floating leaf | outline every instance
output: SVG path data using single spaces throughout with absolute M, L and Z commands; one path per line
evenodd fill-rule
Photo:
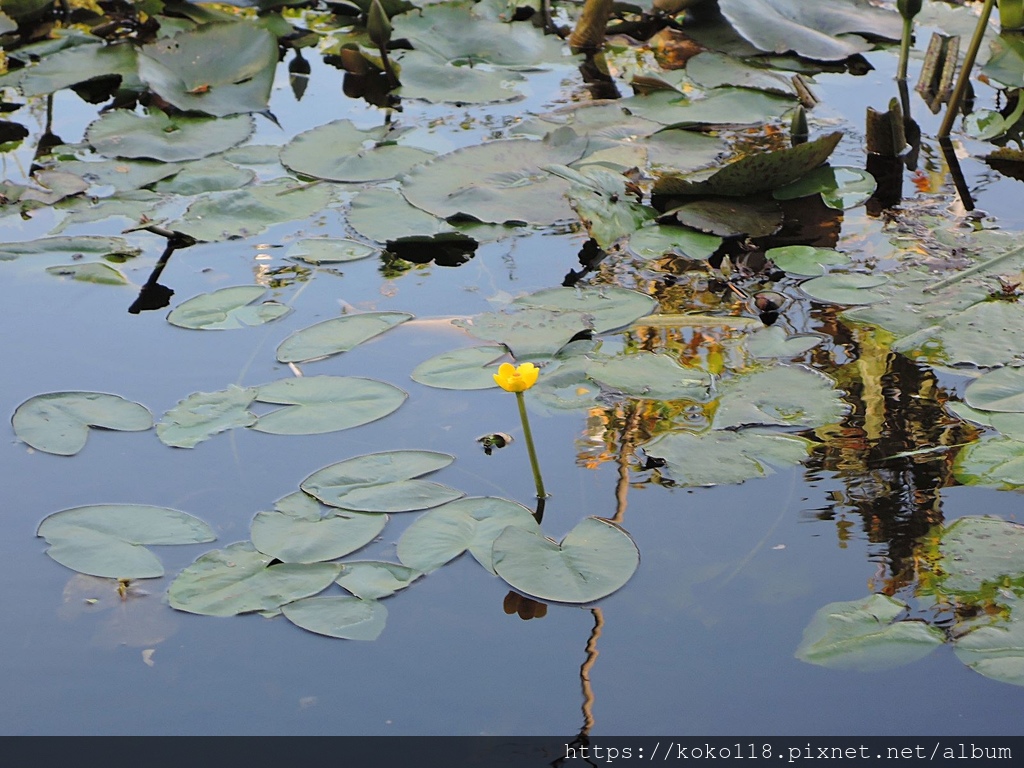
M 19 438 L 37 450 L 59 455 L 73 456 L 84 447 L 90 427 L 122 431 L 145 431 L 153 426 L 152 415 L 146 407 L 116 395 L 92 392 L 77 392 L 73 391 L 43 394 L 31 398 L 18 406 L 12 418 L 12 425 Z
M 1020 686 L 1024 684 L 1024 623 L 1018 615 L 1019 608 L 1008 622 L 987 626 L 981 626 L 956 639 L 954 645 L 954 651 L 959 660 L 976 672 L 991 679 Z M 1011 603 L 1016 607 L 1018 600 Z
M 40 238 L 34 241 L 14 242 L 0 244 L 0 261 L 13 260 L 23 256 L 44 255 L 79 258 L 85 255 L 93 255 L 102 257 L 121 256 L 128 258 L 133 258 L 141 254 L 141 249 L 131 246 L 125 239 L 118 237 L 92 236 L 62 236 Z
M 825 162 L 844 135 L 840 132 L 834 132 L 810 142 L 769 152 L 761 152 L 744 157 L 726 166 L 703 181 L 691 181 L 679 176 L 668 174 L 661 176 L 656 182 L 653 189 L 654 194 L 674 196 L 711 195 L 742 197 L 776 189 L 800 178 Z
M 623 394 L 641 399 L 664 400 L 687 399 L 702 402 L 707 401 L 712 383 L 711 376 L 703 370 L 682 367 L 669 355 L 640 351 L 635 353 L 611 357 L 597 357 L 588 361 L 585 368 L 587 377 Z
M 703 98 L 691 99 L 674 90 L 663 90 L 619 100 L 615 103 L 634 115 L 654 121 L 673 128 L 699 128 L 704 126 L 761 124 L 774 119 L 793 106 L 794 99 L 742 88 L 721 87 L 707 92 Z M 670 164 L 666 157 L 662 162 Z
M 358 562 L 343 563 L 341 574 L 334 581 L 357 597 L 367 600 L 374 600 L 386 598 L 406 587 L 423 575 L 421 572 L 398 564 L 376 561 L 362 561 Z
M 969 596 L 979 593 L 986 584 L 1004 586 L 1008 580 L 1020 585 L 1024 584 L 1024 525 L 993 517 L 967 516 L 957 520 L 942 531 L 939 547 L 941 555 L 941 575 L 938 588 L 942 593 Z
M 252 304 L 266 294 L 266 289 L 261 286 L 236 286 L 222 289 L 187 300 L 170 312 L 167 319 L 171 324 L 182 328 L 201 330 L 217 330 L 234 329 L 265 324 L 289 313 L 291 308 L 273 301 Z
M 398 557 L 406 565 L 426 574 L 435 570 L 468 550 L 483 567 L 494 573 L 492 549 L 495 540 L 507 526 L 512 526 L 533 532 L 540 531 L 530 509 L 512 501 L 496 497 L 470 497 L 451 502 L 430 511 L 418 518 L 402 535 L 398 543 Z
M 917 356 L 950 365 L 969 364 L 986 367 L 1024 362 L 1024 357 L 1017 340 L 1024 331 L 1024 307 L 1016 302 L 992 301 L 978 303 L 960 312 L 941 319 L 937 324 L 900 339 L 893 343 L 892 350 L 906 354 L 920 352 Z
M 388 143 L 389 126 L 380 126 L 364 130 L 357 128 L 350 120 L 338 120 L 299 134 L 288 143 L 281 152 L 281 162 L 292 171 L 310 177 L 343 182 L 369 181 L 390 179 L 403 174 L 413 167 L 431 158 L 434 154 L 424 150 Z M 368 142 L 375 142 L 368 150 L 364 148 Z
M 684 226 L 721 237 L 743 236 L 754 237 L 763 237 L 776 233 L 783 225 L 783 213 L 776 203 L 766 200 L 744 200 L 725 198 L 705 198 L 686 203 L 665 213 L 665 219 L 673 217 Z
M 112 285 L 127 285 L 129 280 L 117 269 L 101 262 L 89 262 L 87 263 L 48 267 L 45 271 L 49 274 L 62 277 L 68 277 L 76 281 Z
M 793 84 L 787 75 L 746 64 L 741 60 L 725 54 L 711 51 L 704 51 L 687 60 L 685 69 L 686 75 L 696 83 L 706 89 L 711 89 L 723 86 L 731 86 L 759 90 L 789 96 L 796 95 Z
M 631 537 L 616 525 L 600 518 L 587 517 L 558 543 L 532 532 L 513 526 L 508 527 L 494 540 L 493 555 L 494 569 L 498 575 L 516 589 L 538 599 L 569 603 L 590 603 L 617 591 L 631 578 L 639 564 L 639 553 Z
M 266 110 L 278 59 L 277 40 L 266 30 L 244 20 L 222 23 L 212 23 L 162 39 L 141 47 L 138 58 L 139 77 L 159 96 L 182 111 L 202 112 L 218 117 Z
M 631 200 L 626 188 L 626 177 L 597 168 L 589 169 L 579 172 L 564 166 L 549 166 L 547 170 L 570 181 L 569 200 L 591 237 L 601 248 L 609 249 L 621 239 L 627 237 L 657 215 L 653 209 Z
M 883 296 L 874 289 L 886 284 L 890 279 L 885 275 L 872 275 L 856 273 L 842 274 L 836 273 L 814 278 L 805 282 L 800 285 L 801 290 L 813 300 L 825 303 L 844 305 L 867 305 L 883 300 Z
M 778 365 L 726 380 L 720 387 L 721 396 L 714 417 L 715 429 L 727 429 L 756 425 L 799 426 L 809 428 L 840 421 L 849 410 L 849 406 L 843 402 L 831 379 L 825 374 L 799 366 Z
M 523 91 L 515 86 L 525 79 L 516 72 L 467 66 L 461 66 L 442 61 L 431 55 L 409 50 L 401 59 L 401 86 L 399 93 L 403 98 L 423 100 L 432 103 L 451 103 L 461 105 L 498 103 L 523 99 Z
M 766 258 L 774 262 L 776 266 L 790 274 L 804 276 L 818 276 L 825 274 L 827 266 L 847 265 L 850 261 L 850 257 L 843 253 L 834 250 L 802 245 L 795 245 L 769 249 L 765 254 Z
M 94 187 L 112 187 L 115 193 L 123 193 L 145 187 L 175 174 L 182 170 L 183 166 L 174 163 L 128 160 L 122 159 L 87 162 L 81 161 L 65 161 L 58 166 L 60 170 L 78 176 Z
M 352 201 L 348 217 L 348 222 L 356 232 L 365 237 L 381 243 L 404 237 L 415 236 L 428 236 L 444 232 L 454 231 L 453 227 L 443 220 L 412 205 L 397 191 L 385 189 L 370 188 L 359 193 Z
M 277 349 L 277 359 L 281 362 L 306 362 L 348 351 L 360 344 L 412 318 L 413 315 L 402 312 L 369 312 L 359 314 L 349 315 L 321 322 L 292 334 L 281 343 Z
M 387 608 L 374 600 L 364 600 L 357 597 L 339 596 L 324 596 L 307 598 L 283 606 L 282 611 L 286 618 L 294 624 L 308 631 L 334 638 L 371 641 L 376 639 L 384 629 L 387 617 Z
M 866 599 L 831 603 L 818 610 L 811 624 L 805 629 L 803 639 L 795 654 L 799 660 L 829 668 L 874 671 L 895 668 L 918 660 L 928 655 L 935 647 L 944 643 L 942 631 L 919 620 L 896 620 L 909 608 L 906 604 L 884 595 L 876 594 Z
M 738 431 L 715 430 L 702 434 L 674 432 L 661 435 L 642 447 L 648 455 L 664 459 L 667 464 L 667 473 L 677 486 L 707 486 L 736 483 L 773 474 L 776 469 L 800 464 L 806 457 L 813 444 L 800 437 L 756 429 L 746 429 Z
M 287 258 L 300 260 L 314 265 L 343 263 L 363 259 L 372 255 L 378 250 L 370 246 L 353 240 L 338 238 L 306 238 L 298 241 L 290 247 L 287 253 Z
M 517 311 L 484 313 L 473 317 L 471 322 L 458 320 L 453 323 L 476 337 L 484 340 L 499 341 L 508 347 L 517 359 L 526 360 L 532 357 L 553 355 L 574 337 L 592 330 L 592 316 L 580 311 L 554 310 L 528 306 Z
M 244 142 L 253 131 L 252 117 L 244 116 L 217 119 L 179 115 L 172 117 L 160 110 L 151 110 L 145 116 L 123 110 L 111 110 L 90 124 L 86 130 L 85 140 L 99 153 L 109 157 L 142 158 L 168 162 L 200 159 L 225 150 Z
M 221 550 L 214 550 L 203 555 L 177 576 L 168 589 L 170 606 L 178 610 L 204 615 L 227 616 L 256 611 L 274 611 L 291 602 L 317 594 L 331 585 L 341 569 L 340 564 L 328 563 L 301 564 L 297 563 L 281 563 L 269 566 L 273 558 L 255 550 L 249 542 L 237 542 Z
M 635 254 L 646 259 L 657 259 L 673 255 L 697 260 L 709 258 L 722 244 L 722 238 L 689 228 L 663 224 L 640 228 L 630 236 L 628 246 Z
M 374 540 L 387 524 L 387 516 L 334 509 L 323 510 L 315 500 L 303 492 L 296 492 L 278 501 L 274 511 L 258 512 L 253 521 L 251 529 L 252 544 L 261 552 L 283 562 L 308 563 L 327 561 L 342 557 L 360 549 Z
M 462 390 L 486 389 L 497 386 L 493 378 L 494 368 L 493 363 L 508 354 L 508 350 L 503 346 L 492 346 L 488 345 L 463 348 L 441 354 L 419 364 L 411 373 L 411 378 L 419 383 L 436 388 Z
M 965 485 L 992 486 L 1003 489 L 1013 489 L 1024 486 L 1024 441 L 1010 437 L 990 436 L 970 445 L 958 454 L 954 467 L 954 473 L 958 481 Z
M 198 518 L 173 509 L 145 505 L 103 504 L 78 507 L 51 514 L 42 521 L 36 533 L 50 544 L 46 554 L 63 565 L 81 573 L 104 578 L 132 579 L 155 578 L 163 575 L 164 569 L 158 558 L 144 547 L 151 545 L 173 545 L 210 542 L 216 538 L 211 528 Z
M 744 336 L 748 351 L 753 357 L 765 359 L 773 358 L 790 359 L 801 355 L 825 341 L 829 337 L 819 334 L 796 334 L 788 337 L 784 330 L 777 326 L 770 326 Z
M 167 445 L 174 447 L 191 448 L 217 434 L 232 428 L 253 426 L 258 418 L 247 410 L 257 395 L 258 390 L 254 388 L 242 388 L 232 385 L 228 389 L 211 393 L 196 393 L 190 396 L 168 411 L 156 428 L 159 439 Z
M 836 210 L 846 210 L 862 204 L 874 194 L 877 184 L 874 176 L 864 170 L 846 167 L 824 167 L 816 169 L 794 182 L 773 191 L 773 197 L 778 200 L 789 200 L 820 194 L 826 205 Z
M 578 312 L 590 315 L 595 333 L 603 333 L 621 328 L 654 311 L 658 305 L 656 300 L 646 294 L 616 286 L 600 286 L 581 288 L 556 288 L 544 289 L 519 297 L 513 301 L 513 306 L 528 308 L 533 307 L 555 311 Z
M 890 40 L 899 40 L 901 33 L 901 17 L 890 9 L 885 10 L 872 6 L 865 0 L 833 0 L 827 4 L 807 4 L 799 0 L 719 0 L 720 10 L 736 31 L 762 51 L 777 53 L 792 51 L 805 58 L 826 61 L 838 61 L 871 49 L 872 45 L 861 38 L 846 33 L 862 32 Z
M 989 372 L 971 382 L 964 391 L 964 401 L 973 408 L 985 411 L 1016 413 L 1024 413 L 1024 369 L 1008 367 Z
M 398 409 L 407 397 L 407 393 L 388 383 L 365 378 L 353 377 L 315 376 L 283 379 L 257 388 L 256 402 L 283 404 L 285 407 L 260 416 L 252 428 L 258 431 L 282 435 L 320 434 L 352 428 L 383 418 Z
M 204 161 L 187 164 L 171 178 L 160 182 L 154 187 L 157 192 L 180 195 L 196 195 L 209 192 L 236 190 L 249 184 L 256 178 L 256 174 L 250 170 L 237 167 L 219 158 L 211 158 Z
M 428 451 L 400 450 L 358 456 L 326 467 L 305 478 L 301 485 L 302 490 L 331 506 L 360 511 L 377 512 L 404 512 L 431 508 L 461 497 L 463 493 L 434 482 L 415 479 L 449 465 L 454 459 L 452 455 Z
M 17 82 L 24 96 L 29 97 L 45 95 L 94 79 L 115 76 L 121 76 L 121 86 L 130 89 L 139 85 L 136 75 L 136 52 L 133 45 L 126 43 L 113 45 L 79 45 L 56 52 L 44 58 L 36 64 L 19 71 Z

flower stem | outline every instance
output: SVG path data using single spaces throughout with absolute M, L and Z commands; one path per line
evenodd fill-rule
M 537 498 L 542 499 L 547 497 L 540 471 L 526 409 L 524 395 L 521 391 L 516 393 L 517 402 L 532 469 L 537 492 Z
M 910 44 L 913 31 L 913 18 L 904 18 L 898 67 L 897 80 L 905 80 L 907 76 L 907 68 Z

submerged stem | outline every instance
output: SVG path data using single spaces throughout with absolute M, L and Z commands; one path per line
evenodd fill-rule
M 516 397 L 532 469 L 538 498 L 543 499 L 547 497 L 544 487 L 537 458 L 525 404 L 524 393 L 520 391 L 515 393 Z

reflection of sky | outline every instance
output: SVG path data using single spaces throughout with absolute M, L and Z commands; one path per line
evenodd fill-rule
M 0 262 L 0 302 L 10 318 L 0 346 L 0 410 L 9 415 L 20 402 L 40 392 L 81 389 L 113 392 L 145 404 L 157 417 L 192 392 L 261 384 L 292 374 L 274 360 L 274 348 L 287 334 L 350 309 L 410 311 L 417 319 L 341 356 L 303 366 L 304 373 L 369 376 L 395 383 L 411 395 L 396 416 L 343 433 L 287 438 L 235 429 L 187 451 L 165 448 L 152 433 L 92 433 L 84 452 L 71 459 L 27 452 L 10 434 L 0 455 L 0 582 L 7 588 L 0 651 L 5 682 L 0 728 L 5 733 L 574 734 L 580 727 L 579 669 L 593 618 L 581 608 L 552 606 L 545 618 L 525 622 L 501 610 L 507 587 L 464 556 L 388 601 L 389 623 L 378 642 L 331 641 L 261 617 L 222 619 L 159 611 L 141 646 L 118 631 L 112 610 L 67 609 L 61 596 L 74 574 L 45 557 L 33 531 L 45 514 L 81 504 L 125 502 L 167 505 L 195 514 L 215 526 L 219 547 L 248 537 L 248 521 L 320 467 L 361 453 L 407 447 L 448 451 L 459 459 L 434 478 L 473 495 L 494 494 L 529 502 L 534 491 L 513 399 L 497 391 L 454 393 L 425 388 L 407 378 L 414 364 L 471 340 L 443 320 L 488 311 L 503 297 L 557 284 L 575 263 L 580 237 L 543 235 L 483 245 L 473 260 L 455 270 L 431 266 L 385 282 L 376 259 L 337 265 L 335 272 L 267 294 L 296 306 L 292 315 L 264 327 L 228 332 L 189 332 L 169 326 L 160 311 L 132 317 L 126 312 L 165 242 L 154 235 L 138 233 L 144 257 L 122 268 L 137 287 L 84 286 L 43 274 L 39 261 Z M 641 568 L 626 588 L 602 602 L 605 624 L 591 678 L 596 698 L 594 733 L 694 733 L 885 734 L 958 730 L 975 734 L 1020 732 L 1016 690 L 970 673 L 943 647 L 919 663 L 878 675 L 830 671 L 798 662 L 791 656 L 814 612 L 829 601 L 861 598 L 875 574 L 879 552 L 857 528 L 840 549 L 834 525 L 813 519 L 842 484 L 832 475 L 784 471 L 766 479 L 710 490 L 630 489 L 624 523 L 641 549 Z M 615 512 L 616 464 L 583 471 L 575 462 L 586 417 L 572 414 L 532 420 L 550 499 L 544 527 L 558 539 L 587 514 L 611 516 Z M 198 246 L 175 253 L 161 280 L 175 290 L 172 306 L 196 294 L 259 279 L 282 262 L 283 249 L 257 249 L 304 236 L 345 235 L 339 214 L 331 212 L 304 225 L 283 224 L 250 240 Z M 349 117 L 362 127 L 379 123 L 378 111 L 340 97 L 340 74 L 311 56 L 312 86 L 297 104 L 280 67 L 272 106 L 285 131 L 258 117 L 255 142 L 278 143 L 325 120 Z M 457 114 L 440 127 L 416 129 L 410 143 L 439 150 L 498 131 L 525 108 L 520 103 Z M 982 509 L 1012 516 L 1014 497 L 986 489 L 945 489 L 947 520 Z M 880 69 L 859 80 L 842 79 L 844 111 L 858 121 L 866 103 L 883 106 L 891 86 Z M 94 113 L 71 94 L 58 94 L 56 132 L 76 142 Z M 43 236 L 54 218 L 42 211 L 28 224 L 13 216 L 0 221 L 0 237 L 9 242 Z M 395 515 L 377 542 L 356 556 L 394 560 L 395 542 L 415 515 Z M 158 548 L 170 575 L 186 566 L 209 546 Z M 474 439 L 497 430 L 516 435 L 513 445 L 486 458 Z M 399 120 L 440 117 L 450 110 L 409 104 Z M 881 688 L 908 691 L 905 708 L 878 704 Z M 860 210 L 845 215 L 847 237 L 871 226 Z M 169 579 L 139 584 L 152 595 L 131 599 L 158 602 Z M 978 203 L 994 212 L 1004 195 L 999 182 Z M 835 100 L 839 80 L 821 76 L 821 96 Z M 786 320 L 802 325 L 805 306 L 794 304 Z M 87 233 L 114 234 L 116 227 L 105 223 Z M 565 71 L 543 75 L 557 85 Z

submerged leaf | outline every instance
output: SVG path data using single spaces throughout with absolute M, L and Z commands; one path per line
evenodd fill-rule
M 12 418 L 12 425 L 18 437 L 33 448 L 49 453 L 69 456 L 78 453 L 85 445 L 90 427 L 122 431 L 145 431 L 153 426 L 152 414 L 144 406 L 112 394 L 73 391 L 43 394 L 31 398 L 18 406 Z

